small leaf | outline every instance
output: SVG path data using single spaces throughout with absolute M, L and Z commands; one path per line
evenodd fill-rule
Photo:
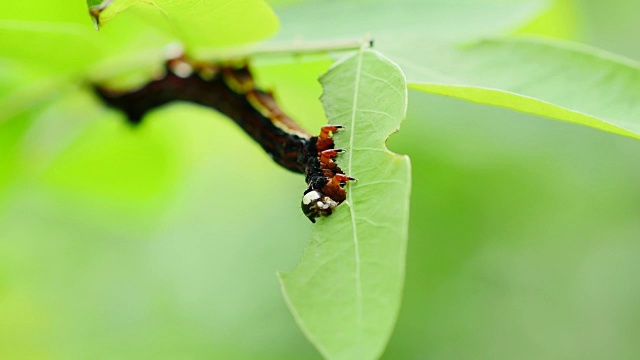
M 319 219 L 313 229 L 310 242 L 298 267 L 293 272 L 280 274 L 284 294 L 297 322 L 309 339 L 325 357 L 333 359 L 372 359 L 380 356 L 391 334 L 399 309 L 403 285 L 409 206 L 410 180 L 409 158 L 389 152 L 384 144 L 389 135 L 397 130 L 405 115 L 407 103 L 405 76 L 397 66 L 376 52 L 362 50 L 337 64 L 321 79 L 324 89 L 323 102 L 329 123 L 344 125 L 346 129 L 335 135 L 336 146 L 347 151 L 336 160 L 345 173 L 359 180 L 347 184 L 347 200 L 329 217 Z
M 392 56 L 406 72 L 411 88 L 423 91 L 511 109 L 587 126 L 621 135 L 640 138 L 640 63 L 599 50 L 580 45 L 555 41 L 526 38 L 490 39 L 456 49 L 420 47 L 412 54 L 405 52 Z
M 100 2 L 96 0 L 88 0 L 89 10 L 96 26 L 103 26 L 115 16 L 121 12 L 130 8 L 141 16 L 151 18 L 150 24 L 164 29 L 175 34 L 188 48 L 201 47 L 207 47 L 211 48 L 243 44 L 264 39 L 274 34 L 278 27 L 278 20 L 268 5 L 262 0 L 210 0 L 206 1 L 198 0 L 184 0 L 180 1 L 166 0 L 107 0 Z

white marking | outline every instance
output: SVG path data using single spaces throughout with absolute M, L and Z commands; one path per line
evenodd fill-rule
M 338 203 L 334 201 L 334 200 L 327 196 L 327 197 L 324 198 L 324 200 L 327 205 L 324 209 L 330 208 L 329 207 L 333 209 L 337 207 Z
M 193 72 L 193 68 L 188 63 L 184 62 L 178 62 L 172 69 L 172 70 L 178 77 L 185 78 L 190 76 Z
M 304 205 L 308 205 L 312 202 L 320 199 L 321 197 L 320 193 L 319 192 L 314 190 L 308 193 L 303 196 L 302 202 Z

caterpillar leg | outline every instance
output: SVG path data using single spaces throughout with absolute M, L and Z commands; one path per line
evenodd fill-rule
M 321 128 L 320 133 L 317 138 L 316 145 L 317 150 L 320 152 L 325 151 L 323 150 L 333 149 L 334 145 L 333 138 L 332 140 L 332 135 L 342 129 L 344 129 L 344 127 L 340 125 L 326 125 Z
M 339 153 L 343 153 L 345 151 L 342 149 L 329 149 L 321 152 L 320 153 L 320 162 L 323 164 L 327 165 L 333 162 L 333 160 Z
M 346 175 L 344 174 L 339 173 L 333 176 L 333 177 L 328 184 L 328 186 L 334 186 L 338 185 L 342 187 L 344 187 L 348 181 L 357 181 L 357 179 Z

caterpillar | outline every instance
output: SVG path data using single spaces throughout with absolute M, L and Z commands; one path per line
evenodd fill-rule
M 336 157 L 345 150 L 334 148 L 333 134 L 344 128 L 338 125 L 326 125 L 321 128 L 319 135 L 313 136 L 302 128 L 279 107 L 271 92 L 261 90 L 256 87 L 251 71 L 246 64 L 239 66 L 215 64 L 190 61 L 181 55 L 166 61 L 161 75 L 138 88 L 130 91 L 115 90 L 101 85 L 94 85 L 93 89 L 97 95 L 106 105 L 124 112 L 129 122 L 135 125 L 139 124 L 147 112 L 174 101 L 185 101 L 201 105 L 220 112 L 240 126 L 252 139 L 256 141 L 276 163 L 288 170 L 305 175 L 307 187 L 302 196 L 301 207 L 304 214 L 314 224 L 318 217 L 331 215 L 332 211 L 346 199 L 345 184 L 356 179 L 344 174 L 336 162 Z

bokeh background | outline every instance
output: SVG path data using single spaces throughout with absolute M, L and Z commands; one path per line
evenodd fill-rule
M 234 124 L 215 113 L 191 105 L 175 105 L 153 113 L 138 130 L 125 125 L 121 115 L 100 105 L 84 87 L 67 90 L 55 101 L 42 104 L 0 126 L 0 359 L 312 359 L 320 357 L 297 328 L 283 301 L 275 273 L 295 267 L 312 226 L 297 208 L 304 179 L 279 168 Z M 397 327 L 383 358 L 390 359 L 638 359 L 640 355 L 640 171 L 638 141 L 574 125 L 445 98 L 412 92 L 406 126 L 388 142 L 391 149 L 411 156 L 413 168 L 410 233 L 404 301 Z M 584 42 L 639 60 L 640 3 L 620 0 L 561 0 L 543 17 L 518 31 Z M 262 84 L 274 88 L 286 108 L 311 130 L 325 123 L 318 99 L 321 90 L 315 79 L 331 64 L 313 59 L 293 59 L 283 64 L 265 64 L 256 70 Z

